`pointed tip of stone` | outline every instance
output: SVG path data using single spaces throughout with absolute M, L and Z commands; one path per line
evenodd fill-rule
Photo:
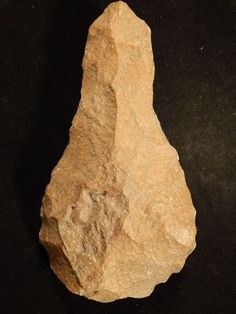
M 130 25 L 124 22 L 127 18 L 135 20 L 137 22 L 141 22 L 140 26 L 141 25 L 147 27 L 149 32 L 150 32 L 150 30 L 147 24 L 139 17 L 135 14 L 135 13 L 129 6 L 126 2 L 122 1 L 114 1 L 116 2 L 111 2 L 106 8 L 103 15 L 107 15 L 109 16 L 109 20 L 113 22 L 112 23 L 113 25 L 117 23 L 122 23 L 122 25 L 126 25 L 125 27 L 129 26 Z M 132 24 L 132 23 L 130 24 L 131 26 Z
M 128 4 L 122 1 L 115 1 L 117 2 L 113 2 L 108 5 L 107 9 L 112 10 L 118 13 L 118 15 L 120 15 L 125 12 L 133 12 L 128 5 Z
M 123 19 L 126 19 L 126 17 L 134 17 L 138 18 L 129 6 L 125 2 L 121 1 L 114 1 L 116 2 L 111 2 L 105 9 L 103 13 L 94 21 L 90 27 L 90 31 L 94 28 L 95 28 L 108 23 L 110 27 L 111 27 L 118 23 Z
M 150 32 L 148 25 L 140 18 L 139 18 L 129 6 L 128 4 L 122 1 L 116 1 L 110 3 L 105 9 L 103 13 L 93 22 L 89 29 L 89 33 L 91 34 L 97 29 L 110 29 L 114 30 L 118 27 L 120 28 L 118 34 L 119 32 L 122 37 L 122 33 L 131 32 L 138 32 L 139 28 L 144 28 L 148 29 L 149 34 Z
M 126 2 L 122 1 L 114 1 L 116 2 L 111 2 L 108 6 L 108 7 L 112 7 L 116 9 L 121 10 L 125 8 L 127 8 L 125 9 L 129 8 L 128 4 Z

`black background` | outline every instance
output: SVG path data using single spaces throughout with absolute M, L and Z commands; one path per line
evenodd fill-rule
M 197 314 L 210 313 L 235 313 L 235 213 L 235 137 L 236 99 L 234 84 L 236 1 L 180 0 L 131 0 L 127 2 L 137 15 L 145 20 L 152 29 L 153 47 L 156 66 L 156 76 L 154 84 L 154 106 L 163 128 L 171 143 L 178 150 L 197 212 L 197 248 L 189 258 L 182 272 L 172 276 L 168 282 L 158 286 L 150 297 L 143 299 L 127 299 L 108 304 L 97 303 L 72 294 L 59 282 L 50 270 L 47 255 L 38 242 L 38 233 L 40 226 L 39 211 L 42 197 L 52 169 L 60 157 L 68 141 L 68 130 L 79 100 L 82 75 L 81 65 L 88 28 L 91 23 L 104 9 L 110 1 L 94 0 L 34 0 L 0 0 L 0 178 L 1 182 L 0 235 L 0 310 L 1 314 L 30 313 L 77 313 L 134 313 L 141 314 L 158 313 Z

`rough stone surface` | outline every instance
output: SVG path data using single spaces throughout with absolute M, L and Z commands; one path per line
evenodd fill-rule
M 109 5 L 101 16 L 90 26 L 83 64 L 84 71 L 80 104 L 71 126 L 69 143 L 61 159 L 53 171 L 50 182 L 46 189 L 41 210 L 42 224 L 40 232 L 40 240 L 49 253 L 51 268 L 72 292 L 98 301 L 107 302 L 126 297 L 140 298 L 149 295 L 157 284 L 165 282 L 172 273 L 179 272 L 183 266 L 187 257 L 195 248 L 195 211 L 176 150 L 170 145 L 161 128 L 152 106 L 154 69 L 150 28 L 123 2 L 116 2 Z

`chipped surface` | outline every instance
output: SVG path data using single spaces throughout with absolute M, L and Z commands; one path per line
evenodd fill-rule
M 158 283 L 165 282 L 172 273 L 180 271 L 187 257 L 195 247 L 195 211 L 175 149 L 171 147 L 161 128 L 152 106 L 152 89 L 154 70 L 150 28 L 134 14 L 124 2 L 119 1 L 111 4 L 97 20 L 90 26 L 83 63 L 84 71 L 80 104 L 71 126 L 69 143 L 61 159 L 53 171 L 50 182 L 46 189 L 41 210 L 42 224 L 40 232 L 40 240 L 49 253 L 52 269 L 72 292 L 98 301 L 107 302 L 126 297 L 143 297 L 149 295 Z

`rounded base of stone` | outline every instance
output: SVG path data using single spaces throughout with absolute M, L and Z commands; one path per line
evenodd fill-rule
M 124 299 L 128 298 L 139 299 L 145 298 L 150 296 L 153 292 L 156 287 L 157 286 L 164 283 L 168 281 L 168 280 L 172 275 L 180 272 L 184 265 L 178 271 L 174 272 L 167 277 L 166 279 L 156 283 L 156 284 L 147 290 L 142 292 L 131 293 L 123 294 L 119 294 L 112 291 L 104 290 L 99 290 L 93 294 L 89 294 L 89 296 L 80 286 L 79 288 L 71 285 L 71 281 L 69 285 L 68 284 L 64 282 L 64 284 L 69 291 L 74 294 L 80 296 L 78 297 L 83 297 L 93 301 L 95 301 L 103 303 L 110 303 L 115 301 Z M 60 275 L 56 272 L 52 265 L 51 264 L 51 268 L 61 282 L 61 280 Z

